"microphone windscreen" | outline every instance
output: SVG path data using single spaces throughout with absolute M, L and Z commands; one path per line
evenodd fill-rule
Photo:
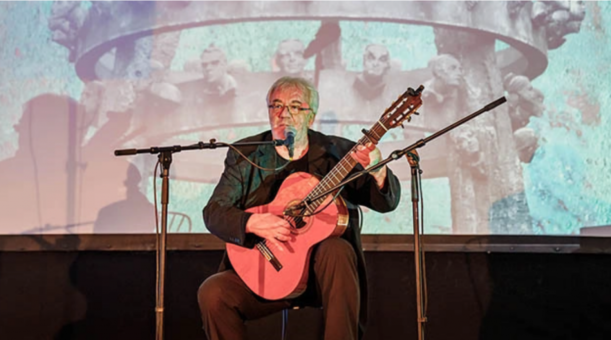
M 291 126 L 287 128 L 287 129 L 285 142 L 288 150 L 289 158 L 292 160 L 294 153 L 294 140 L 296 132 L 295 128 Z

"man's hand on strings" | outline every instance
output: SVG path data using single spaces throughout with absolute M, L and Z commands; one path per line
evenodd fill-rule
M 290 241 L 293 231 L 289 223 L 284 219 L 278 216 L 268 213 L 264 213 L 262 214 L 253 214 L 248 220 L 246 226 L 246 232 L 255 234 L 260 237 L 265 239 L 270 243 L 274 244 L 280 251 L 284 251 L 284 247 L 282 246 L 282 242 Z
M 380 162 L 382 158 L 380 150 L 372 143 L 368 143 L 365 145 L 361 145 L 357 146 L 356 151 L 351 153 L 352 158 L 359 163 L 366 169 Z M 375 171 L 370 173 L 375 179 L 379 188 L 383 188 L 384 184 L 386 178 L 387 170 L 386 166 L 383 167 Z

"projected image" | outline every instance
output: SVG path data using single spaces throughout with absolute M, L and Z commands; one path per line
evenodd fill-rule
M 461 126 L 421 148 L 425 234 L 453 234 L 611 235 L 611 163 L 609 79 L 611 4 L 604 2 L 558 1 L 436 2 L 230 2 L 161 1 L 157 2 L 71 2 L 58 1 L 30 3 L 8 2 L 0 4 L 2 50 L 0 132 L 0 234 L 79 233 L 151 233 L 155 231 L 154 184 L 155 155 L 113 156 L 114 149 L 191 144 L 212 139 L 229 143 L 269 129 L 266 95 L 271 83 L 285 75 L 304 77 L 319 89 L 320 104 L 313 129 L 357 141 L 407 87 L 425 86 L 420 114 L 400 128 L 389 130 L 378 145 L 384 157 L 430 135 L 505 95 L 505 104 Z M 171 169 L 169 232 L 207 233 L 200 214 L 222 173 L 226 149 L 175 153 Z M 411 233 L 410 166 L 404 158 L 389 165 L 402 182 L 402 202 L 396 211 L 383 215 L 364 209 L 363 233 L 392 234 Z

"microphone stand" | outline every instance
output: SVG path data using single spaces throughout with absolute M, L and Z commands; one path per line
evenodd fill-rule
M 164 310 L 164 296 L 167 231 L 167 220 L 169 201 L 169 178 L 170 166 L 172 162 L 172 154 L 184 151 L 206 149 L 215 149 L 218 147 L 229 147 L 230 144 L 219 142 L 212 138 L 209 143 L 199 142 L 196 144 L 184 146 L 177 145 L 171 146 L 153 147 L 141 149 L 122 149 L 114 151 L 115 156 L 126 156 L 144 153 L 153 154 L 158 154 L 159 162 L 161 166 L 162 189 L 161 196 L 161 204 L 162 208 L 161 217 L 161 230 L 156 230 L 156 251 L 157 255 L 156 262 L 156 305 L 155 309 L 156 317 L 156 340 L 163 340 Z M 273 146 L 285 145 L 285 141 L 281 140 L 271 140 L 273 141 L 249 142 L 234 143 L 230 145 L 237 147 L 242 146 L 275 145 Z
M 421 246 L 420 228 L 421 226 L 419 206 L 420 201 L 421 179 L 422 171 L 419 166 L 419 157 L 414 149 L 413 152 L 408 152 L 406 156 L 411 168 L 411 189 L 412 205 L 413 225 L 414 247 L 415 274 L 416 282 L 417 315 L 418 335 L 418 340 L 423 340 L 425 332 L 425 323 L 427 322 L 426 311 L 427 306 L 426 299 L 426 279 L 424 262 L 424 252 Z
M 424 340 L 424 325 L 427 321 L 426 312 L 426 295 L 424 261 L 424 252 L 421 245 L 419 211 L 418 206 L 420 199 L 419 194 L 421 185 L 420 180 L 420 175 L 422 172 L 419 166 L 419 157 L 411 151 L 424 146 L 429 142 L 485 112 L 489 111 L 506 102 L 506 97 L 501 97 L 485 106 L 481 109 L 425 138 L 421 139 L 409 146 L 403 149 L 393 151 L 389 157 L 370 167 L 362 171 L 358 172 L 331 188 L 315 196 L 289 208 L 284 212 L 290 215 L 297 210 L 301 212 L 310 204 L 335 192 L 347 184 L 366 174 L 370 173 L 403 156 L 407 157 L 410 164 L 412 179 L 411 185 L 412 195 L 414 242 L 414 254 L 416 277 L 417 311 L 418 340 Z

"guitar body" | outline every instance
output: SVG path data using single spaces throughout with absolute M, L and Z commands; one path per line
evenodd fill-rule
M 317 214 L 304 218 L 300 228 L 295 229 L 296 234 L 292 235 L 290 240 L 283 243 L 284 248 L 283 252 L 271 243 L 261 242 L 271 253 L 281 267 L 273 265 L 258 247 L 248 248 L 228 243 L 226 245 L 228 256 L 236 272 L 249 288 L 256 294 L 264 299 L 275 300 L 297 297 L 305 291 L 308 279 L 310 256 L 313 246 L 329 237 L 338 237 L 344 232 L 348 224 L 348 210 L 342 198 L 338 196 L 335 201 L 326 206 L 333 197 L 329 195 L 320 206 L 326 208 Z M 316 177 L 307 173 L 298 172 L 292 174 L 284 180 L 274 200 L 268 204 L 251 208 L 245 211 L 255 213 L 270 213 L 282 217 L 286 208 L 300 203 L 320 182 Z

